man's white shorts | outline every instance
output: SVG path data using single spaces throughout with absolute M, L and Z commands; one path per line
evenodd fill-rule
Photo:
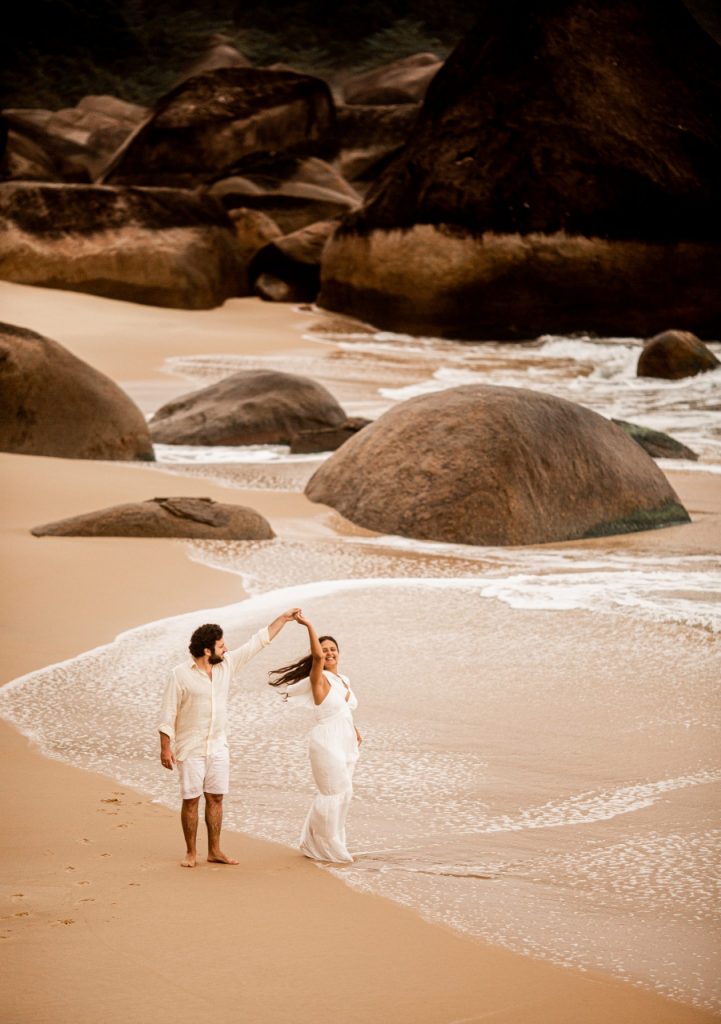
M 219 795 L 227 793 L 229 788 L 229 752 L 227 747 L 209 757 L 201 756 L 188 757 L 185 761 L 177 761 L 182 800 L 193 799 L 207 793 Z

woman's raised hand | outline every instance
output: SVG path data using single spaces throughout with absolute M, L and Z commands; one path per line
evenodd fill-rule
M 297 609 L 294 614 L 294 618 L 296 622 L 307 627 L 311 625 L 309 621 L 303 614 L 301 609 Z

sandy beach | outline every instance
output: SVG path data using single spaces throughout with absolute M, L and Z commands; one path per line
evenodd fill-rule
M 144 1020 L 156 1015 L 184 1024 L 205 1015 L 219 1024 L 238 1022 L 463 1024 L 490 1020 L 512 1024 L 556 1022 L 691 1022 L 715 1019 L 713 1015 L 599 973 L 575 971 L 479 942 L 423 920 L 418 914 L 385 899 L 355 892 L 287 847 L 226 831 L 223 846 L 241 861 L 236 869 L 203 863 L 193 872 L 180 870 L 181 836 L 177 815 L 124 785 L 41 756 L 32 743 L 2 722 L 3 807 L 1 940 L 4 1017 L 10 1024 L 95 1024 Z M 174 476 L 165 469 L 1 454 L 3 497 L 0 542 L 5 573 L 2 622 L 2 683 L 110 642 L 123 631 L 167 616 L 239 602 L 245 595 L 239 577 L 191 560 L 182 541 L 34 537 L 28 531 L 38 524 L 108 505 L 166 494 L 200 495 L 251 505 L 267 516 L 278 534 L 329 533 L 329 511 L 291 492 L 229 490 L 203 478 Z M 0 284 L 3 320 L 46 333 L 153 404 L 189 386 L 162 371 L 163 359 L 179 355 L 301 353 L 313 347 L 301 336 L 317 315 L 246 298 L 205 313 L 159 310 L 82 295 Z M 619 548 L 694 553 L 717 552 L 721 511 L 718 476 L 680 472 L 670 476 L 694 524 L 616 541 Z

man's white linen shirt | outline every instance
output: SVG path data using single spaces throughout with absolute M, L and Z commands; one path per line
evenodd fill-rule
M 226 652 L 222 661 L 211 667 L 211 677 L 191 659 L 174 668 L 164 691 L 158 730 L 168 736 L 173 744 L 177 760 L 182 761 L 194 756 L 211 756 L 227 746 L 226 726 L 228 693 L 231 681 L 245 664 L 272 641 L 265 626 L 245 644 L 236 650 Z

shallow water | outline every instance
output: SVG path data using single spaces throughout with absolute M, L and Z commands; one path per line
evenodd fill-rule
M 94 652 L 20 679 L 0 694 L 0 713 L 37 739 L 49 755 L 108 774 L 177 806 L 176 781 L 158 767 L 154 722 L 159 695 L 146 687 L 149 662 L 162 673 L 178 661 L 198 621 L 221 621 L 230 643 L 238 643 L 288 605 L 296 603 L 341 641 L 343 665 L 359 696 L 358 724 L 365 737 L 348 830 L 357 863 L 338 872 L 350 885 L 387 896 L 467 933 L 564 964 L 604 970 L 698 1005 L 721 1010 L 717 965 L 721 946 L 718 926 L 721 768 L 720 746 L 721 556 L 646 552 L 640 540 L 518 549 L 477 548 L 362 535 L 302 537 L 288 529 L 272 542 L 189 544 L 190 557 L 240 573 L 250 600 L 221 610 L 205 610 L 141 627 Z M 243 366 L 265 366 L 308 374 L 325 383 L 352 415 L 373 415 L 414 394 L 473 381 L 538 388 L 585 404 L 604 414 L 665 430 L 701 454 L 696 472 L 721 472 L 720 371 L 682 382 L 638 381 L 633 375 L 640 342 L 633 339 L 543 339 L 528 345 L 474 345 L 380 334 L 337 339 L 340 347 L 319 344 L 317 355 L 250 358 L 206 357 L 171 361 L 169 368 L 201 386 Z M 305 633 L 291 624 L 249 667 L 231 702 L 233 778 L 226 822 L 232 827 L 294 846 L 313 789 L 304 747 L 310 722 L 303 712 L 291 712 L 266 685 L 265 672 L 302 652 Z M 216 450 L 158 447 L 159 460 L 178 474 L 199 474 L 247 489 L 300 490 L 324 456 L 290 456 L 283 446 Z

